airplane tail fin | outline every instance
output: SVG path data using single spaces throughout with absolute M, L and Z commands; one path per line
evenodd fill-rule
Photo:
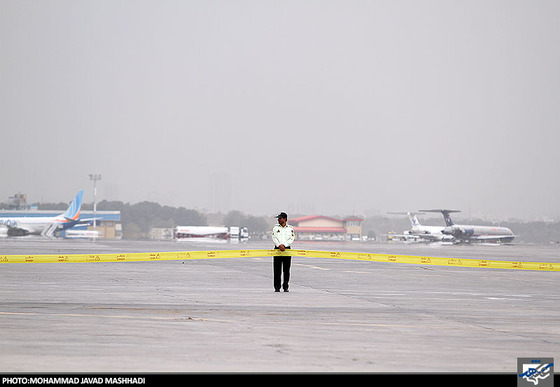
M 443 216 L 447 227 L 450 227 L 454 225 L 454 223 L 451 218 L 449 214 L 452 213 L 457 212 L 461 212 L 460 210 L 456 210 L 438 209 L 434 209 L 430 210 L 420 210 L 423 212 L 438 212 L 442 213 Z
M 420 222 L 418 220 L 416 215 L 419 213 L 412 212 L 408 212 L 407 215 L 408 215 L 410 220 L 413 227 L 417 227 L 421 226 Z
M 416 215 L 419 214 L 423 213 L 421 212 L 389 212 L 389 214 L 404 215 L 408 215 L 409 218 L 411 223 L 411 226 L 416 227 L 421 226 L 421 225 L 418 220 Z
M 63 217 L 68 220 L 77 220 L 79 219 L 82 202 L 83 194 L 83 190 L 80 190 L 64 214 L 62 214 Z

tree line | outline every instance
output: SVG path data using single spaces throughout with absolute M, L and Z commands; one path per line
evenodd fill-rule
M 248 215 L 236 210 L 232 210 L 225 214 L 204 214 L 194 209 L 188 209 L 184 207 L 174 207 L 148 201 L 132 204 L 119 201 L 111 201 L 103 200 L 97 204 L 97 209 L 104 211 L 121 211 L 121 222 L 125 236 L 146 235 L 151 227 L 170 228 L 180 225 L 185 226 L 200 226 L 211 225 L 240 226 L 247 227 L 250 233 L 264 233 L 270 230 L 276 221 L 272 217 Z M 459 222 L 463 224 L 472 224 L 502 226 L 510 228 L 516 236 L 515 242 L 536 243 L 543 244 L 554 243 L 560 244 L 560 221 L 547 222 L 541 221 L 528 221 L 516 220 L 498 223 L 477 219 L 466 219 Z M 407 217 L 389 217 L 379 216 L 366 217 L 362 225 L 362 234 L 371 237 L 380 237 L 388 232 L 400 233 L 411 228 Z M 34 206 L 41 210 L 58 210 L 63 211 L 68 207 L 68 203 L 62 202 L 58 203 L 35 203 Z M 428 219 L 422 224 L 431 225 L 443 225 L 441 220 Z M 84 203 L 81 207 L 85 210 L 93 210 L 93 204 Z

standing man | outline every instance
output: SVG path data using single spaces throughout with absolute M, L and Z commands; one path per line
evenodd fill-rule
M 287 249 L 291 249 L 291 245 L 295 238 L 293 227 L 287 224 L 287 213 L 282 212 L 275 217 L 278 219 L 278 224 L 273 227 L 272 232 L 272 239 L 275 245 L 275 249 L 279 249 L 280 251 L 284 251 Z M 274 256 L 273 262 L 274 280 L 274 284 L 275 292 L 279 292 L 281 285 L 285 292 L 288 292 L 290 274 L 291 256 Z M 282 283 L 281 276 L 282 272 L 284 276 Z

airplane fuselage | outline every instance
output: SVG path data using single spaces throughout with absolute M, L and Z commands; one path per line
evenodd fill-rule
M 466 225 L 454 225 L 443 228 L 442 234 L 451 235 L 459 239 L 466 241 L 489 242 L 510 242 L 516 237 L 509 228 L 503 227 L 486 226 Z
M 19 229 L 24 229 L 27 233 L 24 235 L 31 234 L 39 234 L 48 227 L 48 225 L 55 219 L 52 217 L 13 217 L 11 218 L 0 218 L 0 225 L 6 226 L 10 228 Z
M 411 229 L 411 234 L 418 235 L 434 235 L 441 234 L 444 228 L 445 227 L 431 226 L 413 226 Z

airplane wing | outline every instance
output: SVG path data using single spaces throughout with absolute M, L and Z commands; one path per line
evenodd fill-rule
M 421 238 L 426 239 L 433 242 L 435 241 L 448 242 L 452 242 L 456 240 L 456 238 L 450 235 L 446 235 L 428 234 L 415 234 Z
M 82 219 L 72 222 L 72 227 L 76 225 L 91 224 L 92 224 L 94 220 L 101 220 L 104 218 L 100 217 L 102 218 L 92 218 Z

